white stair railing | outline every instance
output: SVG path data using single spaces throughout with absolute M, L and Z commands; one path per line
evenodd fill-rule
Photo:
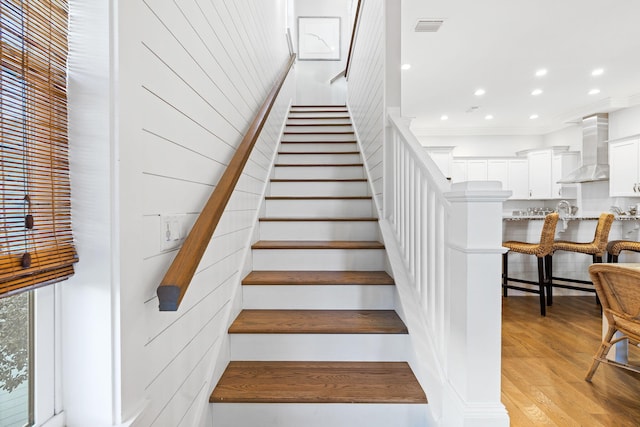
M 410 130 L 407 122 L 401 118 L 397 110 L 390 109 L 384 151 L 384 202 L 381 228 L 388 251 L 402 306 L 413 340 L 420 341 L 423 334 L 431 349 L 420 351 L 427 345 L 415 344 L 418 369 L 426 372 L 423 378 L 434 416 L 442 426 L 509 426 L 509 418 L 500 400 L 501 316 L 501 275 L 502 205 L 511 192 L 501 190 L 499 182 L 471 182 L 450 184 Z
M 385 215 L 393 230 L 407 271 L 428 321 L 428 325 L 439 355 L 443 355 L 445 319 L 444 305 L 446 265 L 445 231 L 448 227 L 451 206 L 444 195 L 450 191 L 451 185 L 426 153 L 401 117 L 394 112 L 390 112 L 391 132 L 387 142 L 385 180 Z

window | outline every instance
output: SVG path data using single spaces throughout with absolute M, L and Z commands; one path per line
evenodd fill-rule
M 31 344 L 33 319 L 32 298 L 33 294 L 31 292 L 0 299 L 0 427 L 6 427 L 30 425 L 33 421 L 33 400 L 30 394 L 33 369 L 32 368 L 33 357 Z
M 67 0 L 0 0 L 0 292 L 0 427 L 19 427 L 45 422 L 54 412 L 53 398 L 54 336 L 55 288 L 51 286 L 34 290 L 61 281 L 73 275 L 73 265 L 77 260 L 71 229 L 71 217 L 67 129 L 67 103 L 66 96 L 68 9 Z M 39 396 L 34 398 L 34 389 L 39 389 Z

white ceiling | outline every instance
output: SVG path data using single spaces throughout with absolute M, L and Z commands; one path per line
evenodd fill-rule
M 562 128 L 586 115 L 640 104 L 640 0 L 403 0 L 402 25 L 402 63 L 411 64 L 411 69 L 402 71 L 402 116 L 413 117 L 412 127 L 418 135 L 543 134 Z M 414 29 L 417 19 L 443 18 L 445 22 L 437 33 L 416 33 Z M 544 67 L 549 71 L 545 77 L 535 77 L 535 71 Z M 590 74 L 595 68 L 604 68 L 604 73 L 596 78 Z M 477 88 L 485 88 L 486 94 L 480 97 L 473 95 Z M 532 96 L 531 91 L 538 88 L 544 90 L 540 96 Z M 587 95 L 593 87 L 601 90 L 598 95 Z M 472 106 L 480 107 L 474 112 L 465 112 Z M 528 118 L 535 113 L 540 117 L 534 121 Z M 484 119 L 487 114 L 494 115 L 492 120 Z M 442 114 L 450 117 L 445 121 L 441 121 Z

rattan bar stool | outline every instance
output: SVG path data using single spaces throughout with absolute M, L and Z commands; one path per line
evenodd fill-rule
M 502 276 L 503 296 L 508 297 L 508 289 L 512 289 L 539 294 L 541 315 L 546 316 L 545 287 L 546 285 L 548 290 L 548 284 L 550 276 L 549 274 L 550 270 L 545 270 L 545 257 L 552 252 L 556 227 L 559 216 L 557 212 L 546 215 L 543 226 L 539 243 L 531 243 L 516 241 L 509 241 L 503 242 L 503 246 L 509 249 L 503 256 L 503 269 Z M 508 253 L 514 252 L 536 256 L 538 265 L 538 282 L 515 278 L 508 277 Z M 528 284 L 538 285 L 538 289 L 531 289 L 513 285 L 509 285 L 509 281 Z
M 619 240 L 612 240 L 607 245 L 607 263 L 618 263 L 618 258 L 621 252 L 624 251 L 640 252 L 640 242 L 635 241 Z
M 608 236 L 614 219 L 614 215 L 610 213 L 602 213 L 599 218 L 596 227 L 594 237 L 592 242 L 582 243 L 560 240 L 554 242 L 552 252 L 546 256 L 546 262 L 550 278 L 549 283 L 547 299 L 548 305 L 552 305 L 553 287 L 593 292 L 595 293 L 595 288 L 590 288 L 582 286 L 577 286 L 565 284 L 555 283 L 554 280 L 559 280 L 565 282 L 570 282 L 585 285 L 594 285 L 591 281 L 582 280 L 570 278 L 554 277 L 552 272 L 553 270 L 552 255 L 557 251 L 562 251 L 582 253 L 592 256 L 593 263 L 602 263 L 607 246 Z

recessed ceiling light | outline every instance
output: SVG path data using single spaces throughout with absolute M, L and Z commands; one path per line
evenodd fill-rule
M 485 120 L 491 120 L 493 119 L 493 115 L 490 114 L 485 116 Z
M 407 70 L 411 68 L 411 64 L 407 63 L 406 63 L 401 66 L 402 71 L 403 70 Z
M 600 89 L 594 88 L 595 89 L 591 89 L 588 93 L 590 95 L 595 95 L 599 93 L 600 93 Z
M 540 89 L 534 89 L 531 93 L 531 95 L 536 96 L 541 94 L 544 92 Z
M 593 76 L 598 76 L 603 74 L 604 70 L 601 68 L 596 68 L 598 69 L 594 69 L 591 74 Z
M 481 96 L 485 94 L 487 92 L 484 89 L 481 88 L 477 89 L 474 93 L 474 95 L 479 96 Z
M 543 69 L 545 68 L 537 70 L 535 74 L 537 77 L 541 77 L 546 75 L 547 73 L 547 69 Z
M 531 115 L 530 115 L 529 119 L 534 120 L 538 118 L 539 116 L 537 114 L 533 114 Z
M 446 115 L 442 115 L 440 119 L 440 120 L 444 121 L 448 120 L 448 116 Z

